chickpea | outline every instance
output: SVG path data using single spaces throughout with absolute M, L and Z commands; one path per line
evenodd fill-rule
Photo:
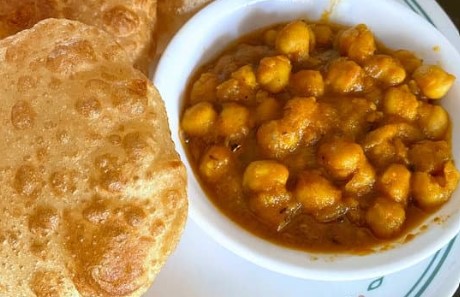
M 377 107 L 374 103 L 369 100 L 365 98 L 355 97 L 357 98 L 350 98 L 339 100 L 334 104 L 336 108 L 340 114 L 337 120 L 339 121 L 338 128 L 341 132 L 345 136 L 351 139 L 355 139 L 360 138 L 366 133 L 370 125 L 369 125 L 373 120 L 372 116 L 376 117 L 377 111 Z
M 322 102 L 318 102 L 316 110 L 312 122 L 308 125 L 313 128 L 320 134 L 324 135 L 339 125 L 339 119 L 338 112 L 334 105 L 327 103 Z
M 394 138 L 399 138 L 406 142 L 410 142 L 412 143 L 423 139 L 423 135 L 416 126 L 408 123 L 396 123 L 394 124 L 388 124 L 380 127 L 368 133 L 364 141 L 363 146 L 365 151 L 384 142 L 388 142 L 394 140 Z
M 442 106 L 427 103 L 423 103 L 419 105 L 418 112 L 419 116 L 418 123 L 426 137 L 435 140 L 441 139 L 445 136 L 449 126 L 449 117 L 446 111 Z
M 370 88 L 366 90 L 366 91 L 363 95 L 367 100 L 375 104 L 375 105 L 379 105 L 382 101 L 384 96 L 384 90 L 380 88 Z
M 296 97 L 289 100 L 286 104 L 284 110 L 284 114 L 281 119 L 268 122 L 261 125 L 257 133 L 257 140 L 259 145 L 268 157 L 281 158 L 294 151 L 300 143 L 304 134 L 304 130 L 311 122 L 313 116 L 317 109 L 318 105 L 313 97 L 308 98 Z
M 310 30 L 308 26 L 305 22 L 301 21 L 295 21 L 288 24 L 281 29 L 278 34 L 275 42 L 275 46 L 278 52 L 287 56 L 291 59 L 298 61 L 308 58 L 310 47 Z
M 374 185 L 376 178 L 375 170 L 374 169 L 369 162 L 365 159 L 360 165 L 355 172 L 350 180 L 345 184 L 344 188 L 344 192 L 348 195 L 357 196 L 361 196 L 366 194 L 370 192 Z
M 307 168 L 312 168 L 317 166 L 316 157 L 316 148 L 313 146 L 309 146 L 303 145 L 298 148 L 298 151 L 288 156 L 282 160 L 285 165 L 289 168 L 290 172 L 296 175 L 300 172 Z
M 289 176 L 289 172 L 287 168 L 282 164 L 275 161 L 267 160 L 262 160 L 260 161 L 254 161 L 249 164 L 246 168 L 243 177 L 243 185 L 245 188 L 255 192 L 265 192 L 270 191 L 272 192 L 280 189 L 284 189 Z
M 273 120 L 262 124 L 259 128 L 256 136 L 257 142 L 263 153 L 269 157 L 274 158 L 282 158 L 296 150 L 300 143 L 302 138 L 302 132 L 295 129 L 279 120 Z
M 222 110 L 217 120 L 217 130 L 218 134 L 227 137 L 237 137 L 247 135 L 249 131 L 251 125 L 250 118 L 250 114 L 249 110 L 245 107 L 239 104 L 235 103 L 227 103 L 222 106 Z
M 310 36 L 309 41 L 309 52 L 313 52 L 315 50 L 316 46 L 316 37 L 311 27 L 311 25 L 309 25 L 308 28 Z M 307 60 L 311 58 L 312 57 L 308 57 Z M 315 58 L 312 59 L 315 60 Z M 302 62 L 304 61 L 299 61 Z
M 315 70 L 301 70 L 291 75 L 290 83 L 289 85 L 294 94 L 298 96 L 303 96 L 307 97 L 311 96 L 318 97 L 323 95 L 324 91 L 324 85 L 323 78 L 320 72 Z
M 431 99 L 439 99 L 445 96 L 454 83 L 455 76 L 446 72 L 440 67 L 436 65 L 422 65 L 416 69 L 412 75 L 415 81 L 425 96 Z
M 384 167 L 389 165 L 392 163 L 397 163 L 408 164 L 408 149 L 406 145 L 402 141 L 400 138 L 395 138 L 390 141 L 380 143 L 379 145 L 375 146 L 368 150 L 366 150 L 366 154 L 375 166 L 380 167 Z
M 360 91 L 363 89 L 363 70 L 359 65 L 352 61 L 340 58 L 330 63 L 326 75 L 325 82 L 328 87 L 334 92 L 343 94 Z
M 210 132 L 213 127 L 217 117 L 217 114 L 213 107 L 211 103 L 207 102 L 200 102 L 186 109 L 182 118 L 181 126 L 184 132 L 192 136 L 204 136 Z
M 302 204 L 303 208 L 306 213 L 313 213 L 335 204 L 341 200 L 342 192 L 327 179 L 316 172 L 310 171 L 304 171 L 299 176 L 293 193 L 296 200 Z
M 399 116 L 404 119 L 412 121 L 417 117 L 418 107 L 419 103 L 415 95 L 411 93 L 407 85 L 402 85 L 404 86 L 390 88 L 385 94 L 383 100 L 383 110 L 386 114 Z
M 201 159 L 199 166 L 199 171 L 201 175 L 209 181 L 216 181 L 223 177 L 228 171 L 231 165 L 232 155 L 231 151 L 227 147 L 223 146 L 212 146 L 204 153 Z
M 273 94 L 265 90 L 260 89 L 256 92 L 255 101 L 255 102 L 260 104 L 262 102 L 270 98 L 273 98 Z
M 417 216 L 427 216 L 451 198 L 460 180 L 460 173 L 454 165 L 451 141 L 451 123 L 447 111 L 434 100 L 444 96 L 454 84 L 455 76 L 434 65 L 423 65 L 422 60 L 407 50 L 393 51 L 377 44 L 372 32 L 363 24 L 347 29 L 334 24 L 294 21 L 286 25 L 277 25 L 249 36 L 231 47 L 199 72 L 189 88 L 190 95 L 180 123 L 182 133 L 187 141 L 186 146 L 199 175 L 220 207 L 238 222 L 264 234 L 287 231 L 271 239 L 281 242 L 290 236 L 290 243 L 300 248 L 345 251 L 358 241 L 367 246 L 403 235 L 412 228 Z
M 363 62 L 363 68 L 366 73 L 370 76 L 384 84 L 388 86 L 394 86 L 399 84 L 403 82 L 406 77 L 406 72 L 402 65 L 398 61 L 394 59 L 390 56 L 384 55 L 374 55 L 371 56 Z
M 249 101 L 253 99 L 254 93 L 252 89 L 240 81 L 234 78 L 231 78 L 219 84 L 216 88 L 216 97 L 218 100 L 223 102 L 228 101 Z
M 404 208 L 401 204 L 386 198 L 382 197 L 378 197 L 375 202 L 368 210 L 366 214 L 366 220 L 369 226 L 373 232 L 377 237 L 384 238 L 390 238 L 396 236 L 400 232 L 402 228 L 406 218 L 406 214 Z
M 407 73 L 412 74 L 415 70 L 415 69 L 422 65 L 422 60 L 419 58 L 413 53 L 409 51 L 405 50 L 398 50 L 393 53 L 393 56 L 399 60 L 399 61 L 403 66 Z
M 314 34 L 316 42 L 317 47 L 327 48 L 331 46 L 332 44 L 333 36 L 333 32 L 330 26 L 323 24 L 317 24 L 311 27 Z
M 275 46 L 275 44 L 278 33 L 276 30 L 272 29 L 265 31 L 263 38 L 264 36 L 264 40 L 265 44 L 266 44 L 273 47 Z
M 406 205 L 409 197 L 410 186 L 411 172 L 407 168 L 407 167 L 401 164 L 392 164 L 378 177 L 378 184 L 380 191 L 390 198 L 396 202 Z
M 271 120 L 273 120 L 281 116 L 281 105 L 275 98 L 271 97 L 270 97 L 268 98 L 267 98 L 263 101 L 256 107 L 255 114 L 255 120 L 259 123 Z
M 419 129 L 413 125 L 406 123 L 398 123 L 396 124 L 388 124 L 380 127 L 368 133 L 364 139 L 362 144 L 367 156 L 376 166 L 381 167 L 387 166 L 391 163 L 408 163 L 407 156 L 407 149 L 406 144 L 414 143 L 423 139 L 423 135 Z
M 261 59 L 257 71 L 257 80 L 264 89 L 273 93 L 278 93 L 282 91 L 288 84 L 292 67 L 290 61 L 284 56 L 275 56 L 273 57 L 266 57 Z
M 422 96 L 421 91 L 419 87 L 415 81 L 414 79 L 411 79 L 407 81 L 407 85 L 410 91 L 410 92 L 419 97 Z
M 451 161 L 449 161 L 444 164 L 443 172 L 443 176 L 433 176 L 425 172 L 414 172 L 411 183 L 412 193 L 413 197 L 419 206 L 428 210 L 440 205 L 448 200 L 457 186 L 459 180 L 460 174 Z
M 338 38 L 338 44 L 339 50 L 341 54 L 347 56 L 354 61 L 361 62 L 370 56 L 374 54 L 376 47 L 374 37 L 371 31 L 364 24 L 360 24 L 356 26 L 348 29 L 347 29 L 340 34 Z
M 213 69 L 213 72 L 217 74 L 222 79 L 230 77 L 232 72 L 236 71 L 238 68 L 242 66 L 241 61 L 239 61 L 231 54 L 225 54 L 222 56 L 217 60 Z
M 322 164 L 330 175 L 337 179 L 346 179 L 355 172 L 360 164 L 365 158 L 364 153 L 360 145 L 355 143 L 342 140 L 336 140 L 324 143 L 318 148 L 318 155 L 319 163 Z
M 343 196 L 343 201 L 346 206 L 348 210 L 346 214 L 347 218 L 354 224 L 358 226 L 366 226 L 366 220 L 365 216 L 366 216 L 365 210 L 361 207 L 362 202 L 361 204 L 359 197 L 352 196 L 345 196 L 344 198 Z
M 429 141 L 427 140 L 414 144 L 409 151 L 409 158 L 410 162 L 414 167 L 416 171 L 428 172 L 430 173 L 438 171 L 442 169 L 445 162 L 449 160 L 451 155 L 450 150 L 449 144 L 445 141 Z
M 199 78 L 193 85 L 191 91 L 191 103 L 196 103 L 202 101 L 214 101 L 216 97 L 216 88 L 218 84 L 218 79 L 216 74 L 208 72 L 204 72 Z
M 285 191 L 280 191 L 276 192 L 261 192 L 251 195 L 248 200 L 248 205 L 251 211 L 261 220 L 278 231 L 280 231 L 289 223 L 291 219 L 297 212 L 300 205 L 294 200 L 289 192 Z
M 257 87 L 257 82 L 256 75 L 252 66 L 250 65 L 246 65 L 241 67 L 237 70 L 231 74 L 231 77 L 237 80 L 249 88 L 253 89 Z
M 307 126 L 312 123 L 313 118 L 317 112 L 318 104 L 314 97 L 295 97 L 287 101 L 284 108 L 284 112 L 282 120 L 285 124 L 292 127 L 292 129 L 303 130 Z

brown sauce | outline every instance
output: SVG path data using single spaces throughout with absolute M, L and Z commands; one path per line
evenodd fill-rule
M 427 128 L 423 108 L 430 111 L 437 102 L 425 94 L 424 84 L 415 78 L 422 61 L 409 52 L 389 50 L 375 42 L 371 32 L 370 39 L 346 41 L 343 31 L 359 36 L 358 27 L 346 28 L 338 25 L 309 23 L 310 37 L 315 35 L 316 43 L 310 43 L 307 57 L 294 53 L 283 53 L 283 47 L 277 45 L 281 31 L 286 27 L 282 24 L 254 32 L 230 44 L 219 57 L 199 69 L 191 79 L 182 114 L 181 137 L 196 176 L 209 199 L 228 217 L 242 227 L 256 235 L 277 244 L 306 251 L 364 253 L 371 251 L 374 247 L 387 244 L 408 234 L 445 201 L 426 201 L 425 189 L 420 190 L 415 175 L 426 175 L 444 190 L 452 192 L 458 181 L 458 174 L 454 167 L 448 181 L 447 164 L 451 164 L 450 125 L 448 118 L 442 131 Z M 278 150 L 278 146 L 264 146 L 260 143 L 267 138 L 261 131 L 270 122 L 283 123 L 289 121 L 302 128 L 301 137 L 292 149 Z M 289 82 L 279 91 L 276 85 L 264 84 L 260 71 L 262 58 L 286 55 L 291 63 Z M 349 145 L 362 151 L 363 160 L 345 176 L 341 176 L 334 166 L 327 163 L 328 152 L 334 145 L 338 145 L 341 153 L 340 145 Z M 285 181 L 270 187 L 284 176 L 278 171 L 267 176 L 267 189 L 256 189 L 257 184 L 249 177 L 249 187 L 246 178 L 248 167 L 252 162 L 268 160 L 280 164 L 290 173 Z M 293 75 L 303 70 L 311 70 L 321 75 L 322 85 L 314 85 L 305 92 L 293 83 Z M 301 179 L 307 179 L 307 188 L 313 188 L 326 181 L 338 196 L 334 199 L 329 192 L 318 192 L 322 200 L 311 206 L 311 195 L 303 192 Z M 301 105 L 310 100 L 316 111 L 294 120 L 296 112 L 290 112 L 291 100 L 300 97 Z M 414 98 L 416 107 L 403 105 L 398 111 L 393 105 L 389 89 L 403 90 L 397 100 L 406 95 Z M 360 71 L 358 80 L 350 82 L 353 72 L 332 74 L 334 61 L 347 62 Z M 389 167 L 396 165 L 411 177 L 402 186 L 397 175 L 394 182 L 386 183 L 385 174 L 390 175 Z M 417 154 L 425 149 L 436 148 L 435 142 L 448 151 L 425 162 Z M 384 146 L 378 147 L 380 139 L 376 132 L 395 127 L 399 132 Z M 233 75 L 248 64 L 258 81 L 251 86 L 251 75 Z M 197 115 L 187 111 L 204 101 L 210 109 Z M 199 82 L 204 74 L 215 80 L 208 92 Z M 370 54 L 362 53 L 353 43 L 361 43 L 361 48 L 369 47 L 368 41 L 376 47 Z M 369 177 L 363 174 L 363 183 L 352 182 L 353 178 L 366 170 L 360 168 L 367 168 Z M 212 123 L 199 125 L 202 114 L 211 118 Z M 384 60 L 372 62 L 373 56 L 384 55 Z M 281 143 L 286 133 L 298 133 L 290 131 L 279 134 Z M 389 211 L 390 215 L 382 214 L 382 209 Z M 292 145 L 292 140 L 279 146 Z M 262 103 L 270 100 L 266 107 L 261 107 Z M 192 117 L 193 121 L 186 122 L 186 117 Z M 382 217 L 389 222 L 378 222 Z M 228 88 L 232 79 L 235 85 Z

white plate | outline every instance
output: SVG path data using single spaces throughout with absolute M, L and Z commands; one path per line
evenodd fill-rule
M 427 259 L 412 267 L 394 274 L 367 280 L 334 283 L 302 280 L 270 272 L 236 256 L 226 250 L 211 239 L 190 220 L 186 228 L 184 236 L 178 248 L 158 277 L 155 283 L 147 293 L 146 297 L 160 296 L 177 297 L 202 297 L 259 296 L 270 297 L 281 296 L 285 297 L 294 296 L 335 296 L 339 297 L 402 296 L 406 297 L 417 296 L 451 296 L 457 287 L 460 279 L 460 239 L 451 241 L 448 245 Z M 387 0 L 400 2 L 424 17 L 446 35 L 453 45 L 460 51 L 460 38 L 455 27 L 434 0 Z
M 310 297 L 409 297 L 422 296 L 443 297 L 452 296 L 460 278 L 460 266 L 458 260 L 460 256 L 460 238 L 454 241 L 433 256 L 410 268 L 391 275 L 365 280 L 349 282 L 323 282 L 298 279 L 275 273 L 255 265 L 237 256 L 223 248 L 209 237 L 191 220 L 187 224 L 186 231 L 177 251 L 170 259 L 146 295 L 150 297 L 255 297 L 259 296 L 268 297 Z

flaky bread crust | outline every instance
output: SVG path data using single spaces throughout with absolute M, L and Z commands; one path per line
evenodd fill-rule
M 54 296 L 141 296 L 148 288 L 168 256 L 175 247 L 185 223 L 187 207 L 185 171 L 171 139 L 164 105 L 157 91 L 143 74 L 132 67 L 123 49 L 106 33 L 94 27 L 67 20 L 48 19 L 27 30 L 0 41 L 0 119 L 3 123 L 0 127 L 0 179 L 2 186 L 0 190 L 0 297 L 31 296 L 45 297 Z
M 157 33 L 157 59 L 159 58 L 169 42 L 174 35 L 193 15 L 213 0 L 157 0 L 158 4 L 158 20 L 156 29 Z M 206 24 L 202 25 L 206 27 Z
M 31 27 L 38 22 L 47 18 L 65 18 L 82 22 L 89 25 L 93 25 L 111 34 L 115 39 L 126 51 L 132 64 L 146 74 L 154 56 L 156 44 L 154 34 L 157 6 L 156 0 L 30 0 L 0 0 L 0 38 L 4 38 Z

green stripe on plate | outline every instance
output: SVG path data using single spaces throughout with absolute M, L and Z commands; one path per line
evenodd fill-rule
M 436 27 L 434 23 L 427 13 L 425 11 L 421 6 L 416 0 L 411 0 L 412 2 L 423 15 L 432 25 Z
M 413 297 L 420 297 L 426 290 L 436 276 L 446 259 L 451 250 L 454 243 L 457 237 L 451 240 L 436 266 L 432 272 L 429 276 L 427 280 L 420 289 Z M 413 11 L 422 16 L 430 23 L 435 27 L 437 27 L 432 20 L 426 12 L 420 5 L 416 0 L 403 0 Z M 428 265 L 422 274 L 416 282 L 412 287 L 406 294 L 404 297 L 409 297 L 411 293 L 415 290 L 432 266 L 439 255 L 440 251 L 438 251 L 433 257 Z
M 411 288 L 403 297 L 411 297 L 409 296 L 417 297 L 421 297 L 423 293 L 424 293 L 438 273 L 448 256 L 458 236 L 450 241 L 448 245 L 444 249 L 444 251 L 440 250 L 435 253 L 428 265 L 415 283 Z M 441 253 L 443 253 L 441 257 L 434 268 L 430 273 L 429 272 L 433 266 Z M 429 275 L 426 280 L 422 283 L 422 281 L 428 273 Z M 422 284 L 416 293 L 411 294 L 416 291 L 420 284 Z
M 446 249 L 441 259 L 432 273 L 428 279 L 422 287 L 417 293 L 414 297 L 420 297 L 425 291 L 431 283 L 436 276 L 446 259 L 451 250 L 454 243 L 457 237 L 455 237 L 455 238 L 451 240 Z
M 430 23 L 435 27 L 437 27 L 429 16 L 416 0 L 404 0 L 404 1 L 413 11 L 422 16 Z
M 436 276 L 446 259 L 451 250 L 454 243 L 457 237 L 451 240 L 443 254 L 440 260 L 427 280 L 420 289 L 413 297 L 420 297 L 426 290 Z M 427 21 L 431 23 L 435 28 L 436 26 L 425 10 L 421 6 L 416 0 L 404 0 L 405 3 L 415 12 L 423 15 Z M 430 268 L 434 262 L 439 253 L 439 250 L 430 262 L 428 266 L 424 272 L 415 284 L 411 289 L 405 296 L 406 297 L 415 289 Z
M 404 0 L 404 1 L 411 9 L 412 10 L 418 14 L 418 12 L 413 4 L 408 0 Z
M 416 288 L 428 272 L 431 267 L 435 261 L 438 256 L 440 251 L 437 251 L 424 271 L 419 278 L 412 287 L 404 296 L 405 297 L 409 297 L 410 295 Z

